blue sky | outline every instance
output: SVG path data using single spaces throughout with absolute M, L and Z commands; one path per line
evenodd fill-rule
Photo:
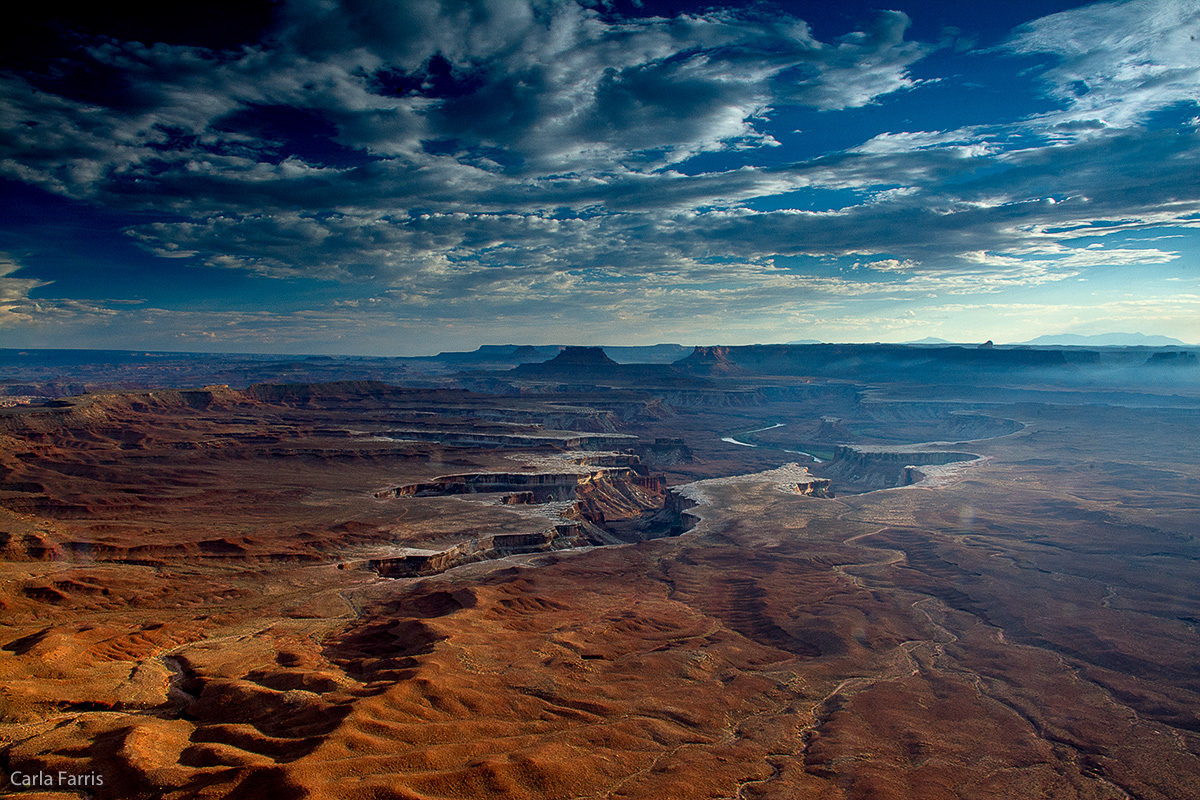
M 295 0 L 175 8 L 121 2 L 83 16 L 41 15 L 11 28 L 0 59 L 0 336 L 2 345 L 404 355 L 502 342 L 612 344 L 915 340 L 1024 341 L 1046 333 L 1136 331 L 1200 342 L 1200 146 L 1200 1 L 970 3 L 644 2 Z

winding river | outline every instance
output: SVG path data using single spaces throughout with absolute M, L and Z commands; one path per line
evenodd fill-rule
M 755 444 L 741 441 L 731 436 L 721 437 L 720 441 L 742 446 L 754 448 L 760 446 Z M 783 449 L 785 452 L 802 455 L 812 459 L 814 463 L 822 463 L 822 459 L 808 452 L 787 449 Z M 747 435 L 764 431 L 770 430 L 784 426 L 784 423 L 777 423 L 772 425 L 757 429 L 744 432 L 738 435 Z

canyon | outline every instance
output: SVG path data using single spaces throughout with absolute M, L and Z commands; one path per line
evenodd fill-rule
M 1072 798 L 1166 800 L 1200 795 L 1200 541 L 1200 386 L 1185 355 L 1155 358 L 1155 351 L 805 345 L 644 350 L 656 359 L 630 364 L 592 348 L 500 347 L 424 360 L 300 360 L 170 356 L 137 382 L 145 356 L 26 355 L 4 391 L 27 399 L 0 410 L 0 771 L 10 790 L 14 774 L 101 775 L 103 782 L 28 796 L 116 798 L 930 798 Z

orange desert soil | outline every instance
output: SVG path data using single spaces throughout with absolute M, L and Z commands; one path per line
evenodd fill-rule
M 5 778 L 42 771 L 102 775 L 102 787 L 32 791 L 26 797 L 175 798 L 923 798 L 1062 798 L 1168 800 L 1200 796 L 1200 546 L 1195 542 L 1200 451 L 1195 410 L 1007 403 L 968 423 L 913 401 L 913 414 L 857 403 L 821 422 L 842 396 L 748 407 L 666 403 L 618 392 L 589 408 L 580 397 L 508 397 L 363 385 L 285 392 L 262 387 L 88 396 L 65 408 L 0 417 L 0 762 Z M 855 427 L 870 444 L 938 441 L 981 458 L 921 469 L 917 484 L 865 491 L 896 458 L 826 465 L 836 497 L 805 496 L 796 488 L 823 467 L 791 451 L 825 431 Z M 386 579 L 370 561 L 444 549 L 500 533 L 532 535 L 567 521 L 608 546 L 497 552 L 424 577 Z M 568 474 L 591 481 L 508 500 L 496 492 L 390 497 L 386 490 L 458 474 Z M 597 474 L 603 460 L 634 464 L 647 476 L 635 485 Z M 775 424 L 754 449 L 720 439 Z

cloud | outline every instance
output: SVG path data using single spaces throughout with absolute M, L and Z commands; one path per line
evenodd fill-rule
M 775 170 L 740 169 L 731 175 L 610 176 L 607 181 L 566 180 L 541 187 L 559 211 L 523 210 L 535 204 L 519 188 L 507 196 L 500 190 L 470 211 L 388 212 L 376 208 L 389 202 L 386 196 L 357 197 L 360 208 L 313 212 L 290 208 L 247 214 L 227 213 L 186 222 L 159 222 L 134 228 L 136 239 L 161 254 L 206 253 L 210 264 L 281 276 L 406 286 L 412 296 L 471 290 L 473 295 L 510 274 L 527 278 L 571 270 L 604 269 L 620 275 L 669 282 L 675 272 L 705 276 L 712 256 L 761 265 L 781 255 L 851 257 L 887 255 L 913 272 L 939 270 L 977 275 L 981 267 L 1000 269 L 995 284 L 1012 282 L 1001 273 L 1020 261 L 1034 261 L 1038 270 L 1054 265 L 1066 276 L 1088 267 L 1163 263 L 1178 257 L 1171 250 L 1077 245 L 1073 241 L 1168 225 L 1197 226 L 1200 212 L 1199 147 L 1194 133 L 1162 132 L 1151 135 L 1114 132 L 1074 144 L 967 159 L 933 146 L 910 152 L 867 152 Z M 838 210 L 754 212 L 739 205 L 747 195 L 805 186 L 861 189 L 861 201 Z M 724 191 L 725 208 L 696 208 Z M 578 212 L 562 211 L 572 201 L 582 206 Z M 909 185 L 883 188 L 882 184 L 899 180 Z
M 755 122 L 772 104 L 809 104 L 823 109 L 852 108 L 913 84 L 905 70 L 931 48 L 902 39 L 908 18 L 887 11 L 870 30 L 828 45 L 815 41 L 801 20 L 721 13 L 613 21 L 571 2 L 414 2 L 399 7 L 349 0 L 325 3 L 296 0 L 283 6 L 283 20 L 271 41 L 239 51 L 216 53 L 202 48 L 103 40 L 80 52 L 62 77 L 7 81 L 3 105 L 7 146 L 0 148 L 0 171 L 74 197 L 106 192 L 110 201 L 177 197 L 190 187 L 198 197 L 221 197 L 218 183 L 249 189 L 298 183 L 304 170 L 331 166 L 321 156 L 358 154 L 360 164 L 386 158 L 386 172 L 407 179 L 429 173 L 464 190 L 487 188 L 486 172 L 536 177 L 610 167 L 624 159 L 642 169 L 721 149 L 771 143 Z M 263 142 L 260 116 L 272 108 L 300 113 L 291 130 L 329 128 L 323 148 L 287 140 L 286 130 Z M 102 94 L 73 91 L 90 70 L 106 73 L 112 89 Z M 288 149 L 306 151 L 279 162 Z
M 0 328 L 8 327 L 31 322 L 38 305 L 29 299 L 29 293 L 38 288 L 49 284 L 41 280 L 9 277 L 13 273 L 21 269 L 21 265 L 7 255 L 0 253 Z
M 1142 123 L 1151 112 L 1180 103 L 1195 103 L 1200 85 L 1200 51 L 1197 47 L 1197 37 L 1200 33 L 1200 4 L 1192 0 L 1129 0 L 1125 2 L 1098 3 L 1044 17 L 1018 28 L 1005 46 L 1013 53 L 1047 53 L 1058 57 L 1058 63 L 1042 75 L 1052 96 L 1063 104 L 1065 111 L 1052 117 L 1061 124 L 1097 128 L 1104 126 L 1127 127 Z
M 908 16 L 898 11 L 881 11 L 867 31 L 848 34 L 831 47 L 817 47 L 818 56 L 813 59 L 820 80 L 804 80 L 806 71 L 793 68 L 776 78 L 776 84 L 783 84 L 792 78 L 800 78 L 781 92 L 781 98 L 827 110 L 861 107 L 881 96 L 914 87 L 918 83 L 908 75 L 907 68 L 933 50 L 932 46 L 903 39 L 910 24 Z
M 1161 264 L 1179 257 L 1166 247 L 1140 249 L 1104 241 L 1126 231 L 1200 224 L 1200 140 L 1196 125 L 1146 128 L 1152 112 L 1195 100 L 1200 63 L 1193 40 L 1200 15 L 1196 2 L 1104 3 L 1036 20 L 1015 31 L 1004 51 L 1055 56 L 1040 78 L 1062 109 L 999 125 L 986 122 L 947 130 L 890 130 L 813 158 L 788 163 L 778 156 L 782 108 L 804 106 L 835 127 L 843 112 L 923 89 L 909 69 L 938 46 L 907 39 L 908 17 L 883 11 L 863 30 L 821 42 L 801 19 L 749 9 L 624 19 L 571 2 L 515 1 L 377 3 L 366 0 L 288 0 L 269 39 L 234 51 L 94 39 L 47 74 L 7 75 L 0 83 L 0 175 L 111 209 L 154 215 L 129 225 L 130 240 L 164 258 L 294 281 L 302 278 L 342 284 L 346 303 L 370 291 L 375 303 L 341 307 L 371 319 L 515 320 L 660 318 L 681 325 L 698 316 L 779 318 L 778 304 L 834 309 L 845 301 L 993 293 L 1054 283 L 1098 267 Z M 342 316 L 315 311 L 270 322 L 248 316 L 236 324 L 289 337 L 290 325 L 354 326 Z M 0 277 L 6 317 L 39 313 L 27 300 L 37 281 Z M 865 265 L 862 274 L 804 274 L 775 266 L 787 256 Z M 800 202 L 806 193 L 839 191 L 843 206 L 814 212 Z M 103 317 L 112 306 L 46 305 L 41 313 Z M 92 71 L 108 76 L 99 92 L 80 79 Z M 167 324 L 146 309 L 112 311 Z

